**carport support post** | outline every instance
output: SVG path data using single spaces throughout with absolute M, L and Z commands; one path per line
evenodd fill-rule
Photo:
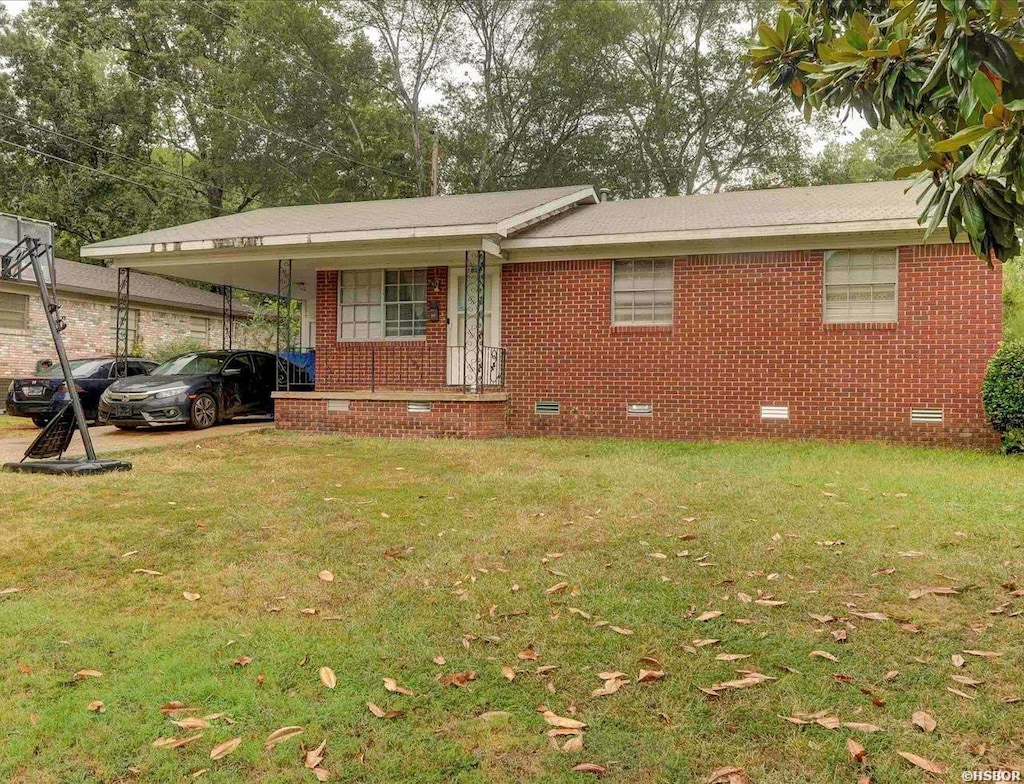
M 476 250 L 475 255 L 467 251 L 465 255 L 465 287 L 464 298 L 465 308 L 464 331 L 464 357 L 463 380 L 469 392 L 476 393 L 483 391 L 484 373 L 485 298 L 485 263 L 486 255 L 483 250 Z
M 130 306 L 130 268 L 118 268 L 118 281 L 116 327 L 115 332 L 115 375 L 119 377 L 127 377 L 127 359 L 131 349 L 128 345 L 129 332 L 128 325 Z
M 222 349 L 229 350 L 233 348 L 233 287 L 225 285 L 222 288 Z
M 276 321 L 277 391 L 287 391 L 290 387 L 289 360 L 281 355 L 285 349 L 290 350 L 292 346 L 292 316 L 291 312 L 292 292 L 292 260 L 278 259 L 278 289 L 277 296 Z

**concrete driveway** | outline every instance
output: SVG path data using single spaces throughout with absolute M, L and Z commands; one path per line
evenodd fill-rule
M 111 426 L 91 427 L 90 432 L 97 454 L 104 454 L 129 450 L 180 445 L 213 438 L 229 436 L 262 429 L 273 428 L 273 421 L 255 420 L 222 425 L 199 431 L 178 428 L 149 430 L 121 431 Z M 0 463 L 20 461 L 25 450 L 39 432 L 18 430 L 7 436 L 0 430 Z M 84 455 L 81 438 L 76 434 L 66 455 L 71 457 Z

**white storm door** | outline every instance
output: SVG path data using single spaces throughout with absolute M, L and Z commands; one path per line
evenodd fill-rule
M 448 315 L 447 384 L 464 386 L 465 358 L 465 268 L 461 266 L 449 268 Z M 500 314 L 501 310 L 500 291 L 501 268 L 496 266 L 487 270 L 485 278 L 484 339 L 485 352 L 484 363 L 484 385 L 496 385 L 500 383 L 502 371 L 500 353 L 495 351 L 500 347 Z

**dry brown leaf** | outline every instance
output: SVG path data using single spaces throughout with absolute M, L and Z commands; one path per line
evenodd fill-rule
M 105 706 L 102 700 L 95 700 L 90 702 L 87 706 L 87 710 L 91 712 L 100 713 L 105 713 Z
M 752 655 L 746 654 L 719 653 L 715 658 L 716 660 L 729 662 L 734 661 L 742 660 L 750 657 Z
M 447 686 L 464 687 L 470 682 L 476 680 L 477 677 L 475 671 L 470 671 L 440 676 L 439 680 L 441 684 Z
M 102 672 L 92 669 L 82 669 L 77 671 L 74 676 L 75 680 L 84 680 L 88 678 L 97 678 L 102 677 Z
M 651 670 L 641 669 L 637 677 L 637 683 L 649 683 L 663 679 L 665 674 L 664 671 L 658 670 Z
M 558 716 L 549 710 L 545 710 L 542 715 L 545 721 L 549 724 L 556 727 L 567 729 L 573 729 L 578 730 L 583 729 L 587 726 L 585 723 L 575 719 Z
M 501 667 L 502 676 L 509 681 L 513 681 L 516 676 L 516 671 L 511 667 L 506 665 Z
M 889 670 L 884 676 L 884 680 L 891 681 L 898 677 L 900 673 L 898 670 Z
M 393 693 L 396 693 L 408 696 L 414 696 L 414 693 L 409 689 L 398 684 L 394 678 L 383 678 L 383 684 L 386 690 Z
M 597 673 L 597 677 L 605 681 L 617 679 L 624 679 L 628 680 L 626 674 L 620 671 L 603 671 Z
M 192 736 L 184 738 L 175 738 L 171 737 L 163 738 L 159 738 L 152 743 L 154 747 L 159 748 L 176 749 L 192 743 L 202 738 L 202 734 L 197 734 Z
M 754 604 L 761 605 L 759 606 L 776 607 L 783 606 L 788 604 L 787 601 L 768 599 L 759 599 L 754 601 Z
M 300 726 L 287 726 L 279 729 L 270 734 L 265 741 L 265 748 L 269 749 L 282 742 L 298 735 L 304 731 L 304 728 Z
M 956 595 L 960 592 L 952 588 L 948 587 L 927 587 L 911 591 L 908 595 L 910 599 L 915 600 L 927 595 Z
M 951 662 L 955 667 L 960 668 L 964 666 L 966 662 L 963 656 L 954 653 L 951 657 Z
M 912 723 L 926 733 L 929 733 L 933 732 L 937 725 L 933 717 L 928 713 L 924 711 L 915 711 L 912 716 Z
M 973 695 L 969 694 L 958 689 L 950 687 L 947 687 L 947 691 L 964 699 L 973 700 L 977 698 Z
M 333 582 L 335 578 L 333 573 L 330 571 L 325 569 L 318 573 L 318 577 L 321 581 L 328 582 Z
M 507 718 L 511 716 L 510 712 L 497 710 L 499 711 L 487 711 L 480 714 L 477 718 L 487 721 L 497 718 Z
M 714 771 L 704 780 L 704 784 L 750 784 L 751 781 L 743 769 L 735 766 L 725 766 Z
M 692 644 L 694 648 L 699 648 L 720 643 L 721 639 L 709 638 L 707 639 L 701 639 L 693 640 Z
M 192 730 L 205 729 L 211 726 L 209 722 L 203 718 L 193 717 L 188 717 L 181 720 L 173 720 L 171 723 L 180 728 L 188 730 Z
M 852 738 L 847 738 L 846 744 L 846 748 L 852 760 L 858 763 L 862 763 L 866 760 L 867 754 L 865 747 Z
M 831 615 L 822 615 L 811 613 L 808 614 L 813 619 L 821 623 L 829 623 L 835 620 L 835 617 Z
M 941 775 L 946 771 L 946 767 L 940 764 L 914 754 L 902 751 L 896 753 L 912 764 L 930 773 Z
M 884 613 L 878 612 L 867 612 L 851 611 L 850 614 L 856 617 L 870 620 L 881 621 L 889 620 L 889 616 Z
M 337 681 L 335 672 L 330 667 L 324 666 L 319 669 L 319 677 L 324 686 L 330 689 L 334 689 L 336 687 Z
M 446 660 L 444 656 L 439 655 L 432 658 L 432 662 L 440 666 L 445 664 Z
M 559 593 L 565 590 L 569 586 L 569 582 L 559 582 L 545 589 L 545 594 L 550 594 Z
M 822 658 L 834 662 L 838 662 L 838 660 L 835 656 L 828 652 L 820 650 L 815 650 L 809 653 L 810 657 Z
M 535 661 L 539 659 L 538 654 L 530 647 L 528 647 L 518 652 L 517 657 L 518 659 L 526 661 Z
M 210 752 L 210 759 L 215 760 L 221 759 L 235 751 L 240 745 L 242 741 L 242 737 L 237 737 L 226 741 L 214 747 Z
M 186 591 L 182 594 L 185 599 L 190 602 L 194 602 L 199 600 L 202 596 L 200 594 Z
M 885 730 L 881 727 L 873 724 L 861 722 L 843 722 L 842 726 L 849 729 L 857 731 L 870 733 L 877 732 L 882 732 Z
M 162 576 L 163 573 L 154 570 L 142 568 L 139 568 L 132 570 L 132 573 L 139 574 L 143 574 L 153 576 Z
M 197 710 L 196 708 L 185 707 L 185 704 L 179 701 L 172 701 L 161 706 L 161 712 L 165 715 L 177 715 L 184 712 L 193 712 Z
M 328 771 L 320 767 L 314 767 L 311 771 L 315 777 L 319 782 L 325 782 L 329 780 L 330 776 Z
M 621 635 L 633 635 L 634 631 L 630 629 L 622 627 L 614 626 L 608 626 L 611 630 Z
M 715 610 L 716 611 L 707 611 L 698 616 L 695 620 L 702 622 L 714 619 L 719 617 L 723 615 L 723 612 Z
M 602 686 L 592 691 L 592 696 L 598 697 L 611 695 L 617 692 L 620 688 L 629 682 L 626 680 L 613 678 L 611 679 L 605 680 Z
M 375 717 L 385 719 L 392 719 L 397 718 L 403 715 L 405 711 L 397 710 L 384 710 L 372 702 L 367 702 L 367 707 Z
M 245 655 L 243 655 L 238 657 L 233 661 L 233 665 L 239 667 L 244 667 L 249 665 L 252 661 L 252 657 Z
M 972 678 L 968 676 L 952 674 L 949 678 L 963 685 L 974 687 L 982 684 L 984 681 Z
M 995 658 L 1000 657 L 1004 654 L 998 652 L 979 650 L 964 650 L 963 653 L 976 657 L 987 658 Z
M 584 745 L 582 735 L 577 735 L 571 737 L 565 742 L 561 748 L 562 751 L 568 753 L 575 753 L 583 750 Z
M 304 766 L 312 770 L 318 768 L 323 760 L 327 739 L 325 738 L 318 747 L 309 750 L 305 750 L 304 757 Z
M 596 775 L 601 775 L 607 772 L 607 768 L 594 763 L 581 763 L 572 767 L 572 771 L 590 773 Z

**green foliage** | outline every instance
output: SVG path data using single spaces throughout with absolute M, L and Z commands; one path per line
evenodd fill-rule
M 1003 446 L 1005 451 L 1021 451 L 1024 446 L 1024 339 L 1003 343 L 990 362 L 983 385 L 983 403 L 988 420 L 995 430 L 1003 434 Z
M 145 356 L 153 360 L 161 363 L 183 354 L 194 352 L 208 350 L 207 346 L 191 337 L 183 337 L 162 344 L 158 347 L 148 352 Z
M 939 2 L 901 0 L 885 3 L 872 0 L 787 0 L 774 22 L 759 25 L 757 41 L 748 49 L 754 78 L 780 94 L 788 93 L 807 116 L 821 107 L 851 108 L 860 112 L 872 127 L 898 125 L 908 130 L 917 142 L 919 162 L 896 173 L 900 177 L 918 173 L 930 185 L 921 220 L 931 234 L 945 218 L 952 242 L 963 231 L 979 258 L 1007 260 L 1020 252 L 1019 226 L 1024 225 L 1024 26 L 1017 0 L 943 0 Z
M 1006 340 L 1024 339 L 1024 260 L 1018 259 L 1003 266 L 1003 282 L 1004 324 L 1003 333 Z

